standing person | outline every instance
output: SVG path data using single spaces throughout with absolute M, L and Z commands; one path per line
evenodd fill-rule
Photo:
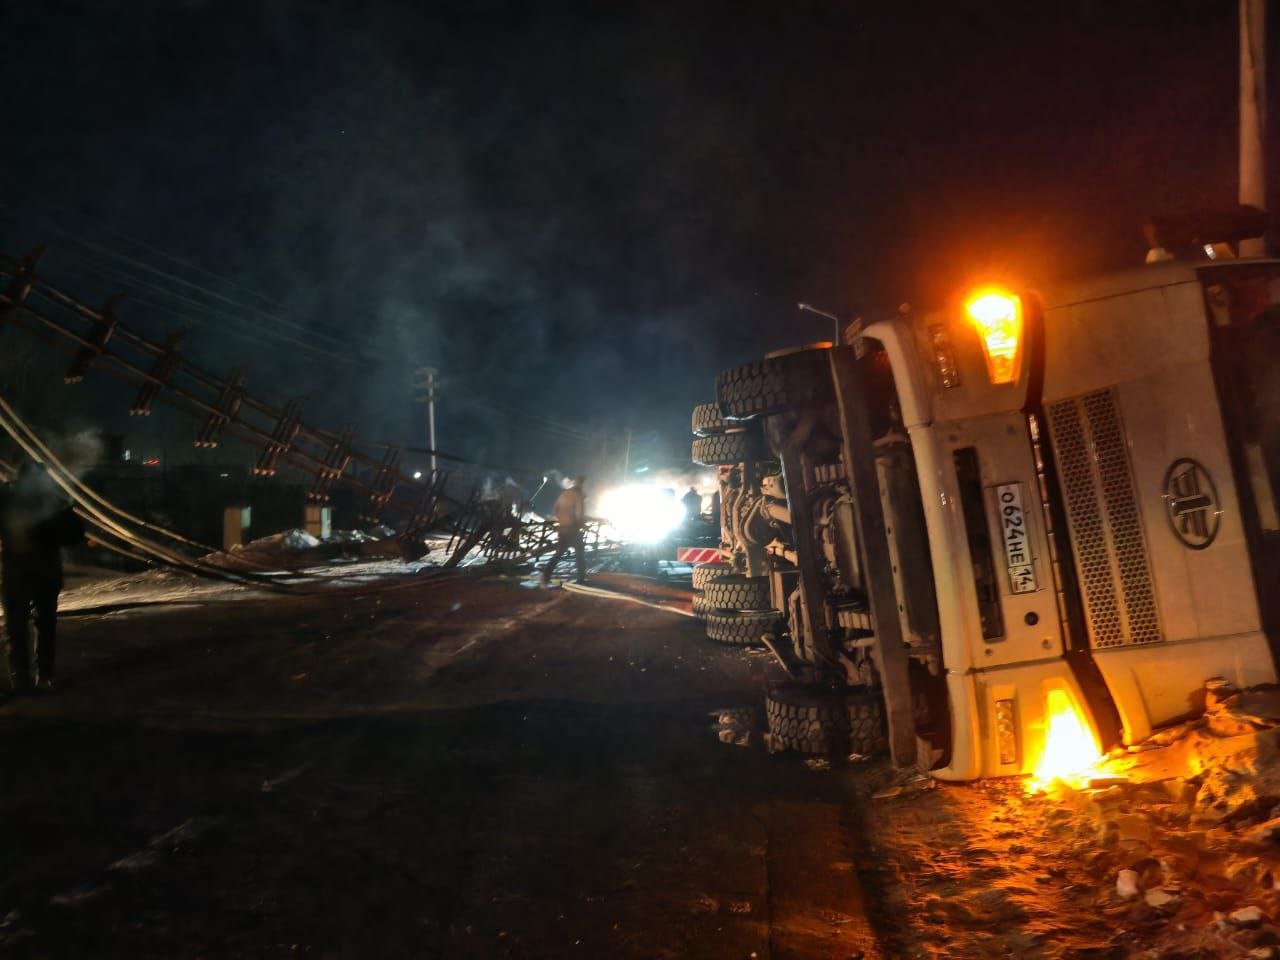
M 557 563 L 572 547 L 576 551 L 577 583 L 586 582 L 583 537 L 583 526 L 585 519 L 585 499 L 584 488 L 586 480 L 585 476 L 579 476 L 558 496 L 553 509 L 558 527 L 557 549 L 542 573 L 542 585 L 547 586 Z
M 701 507 L 702 499 L 694 487 L 691 485 L 686 494 L 680 499 L 685 511 L 686 522 L 691 522 L 700 518 L 702 512 Z
M 61 499 L 49 478 L 32 461 L 23 462 L 11 489 L 0 491 L 0 590 L 8 642 L 8 666 L 12 693 L 28 693 L 33 686 L 30 668 L 31 641 L 30 620 L 34 608 L 37 637 L 38 684 L 42 690 L 52 691 L 54 682 L 58 596 L 62 586 L 61 548 L 79 543 L 84 537 L 84 526 L 66 502 Z

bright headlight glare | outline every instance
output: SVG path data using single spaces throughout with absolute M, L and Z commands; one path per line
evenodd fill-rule
M 619 539 L 630 542 L 649 543 L 660 541 L 682 524 L 685 518 L 684 506 L 674 497 L 672 491 L 652 485 L 635 484 L 611 489 L 603 494 L 599 502 L 599 513 L 607 522 Z

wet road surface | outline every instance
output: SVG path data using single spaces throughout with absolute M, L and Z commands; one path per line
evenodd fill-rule
M 68 619 L 64 624 L 60 693 L 0 707 L 5 842 L 0 847 L 0 948 L 8 956 L 183 957 L 890 957 L 900 920 L 882 910 L 851 772 L 814 772 L 797 761 L 718 743 L 709 712 L 759 703 L 761 686 L 774 670 L 765 658 L 707 643 L 696 622 L 662 611 L 499 581 L 464 580 L 358 597 L 234 598 Z

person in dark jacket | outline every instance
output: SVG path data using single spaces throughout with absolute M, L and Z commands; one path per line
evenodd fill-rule
M 10 688 L 15 695 L 32 690 L 30 616 L 34 610 L 39 688 L 53 689 L 55 667 L 57 604 L 63 580 L 61 548 L 78 544 L 84 537 L 84 526 L 47 476 L 34 462 L 23 462 L 11 489 L 0 489 L 0 591 L 8 643 Z
M 685 512 L 686 522 L 690 522 L 700 519 L 702 512 L 701 508 L 702 498 L 692 485 L 681 499 Z

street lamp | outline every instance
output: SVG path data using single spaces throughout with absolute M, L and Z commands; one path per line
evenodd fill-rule
M 841 321 L 839 317 L 829 312 L 816 308 L 810 304 L 805 302 L 799 302 L 796 307 L 801 311 L 814 314 L 823 317 L 832 321 L 834 326 L 834 332 L 833 345 L 840 346 L 842 338 L 841 327 Z

